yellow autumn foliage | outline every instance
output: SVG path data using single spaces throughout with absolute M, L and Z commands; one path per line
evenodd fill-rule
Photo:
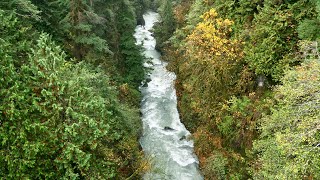
M 243 43 L 239 40 L 231 38 L 233 21 L 226 19 L 221 19 L 215 9 L 212 9 L 201 16 L 202 20 L 187 37 L 184 49 L 185 53 L 185 60 L 181 63 L 180 70 L 181 74 L 185 76 L 185 80 L 182 85 L 185 90 L 189 92 L 192 102 L 192 106 L 193 110 L 201 115 L 203 120 L 209 119 L 214 116 L 214 110 L 220 102 L 222 102 L 228 98 L 230 94 L 233 94 L 240 89 L 241 91 L 245 89 L 238 87 L 240 86 L 238 80 L 244 67 L 240 64 L 243 57 L 242 47 Z
M 233 25 L 233 21 L 226 19 L 218 18 L 218 13 L 213 9 L 212 9 L 201 16 L 203 21 L 199 23 L 191 34 L 187 38 L 188 45 L 186 48 L 188 53 L 193 54 L 196 52 L 201 52 L 194 58 L 202 58 L 200 59 L 206 58 L 206 60 L 210 60 L 214 58 L 220 58 L 218 57 L 212 57 L 212 55 L 223 56 L 223 59 L 227 58 L 230 59 L 242 58 L 243 54 L 240 49 L 241 45 L 240 41 L 231 39 L 229 38 L 232 31 L 231 25 Z

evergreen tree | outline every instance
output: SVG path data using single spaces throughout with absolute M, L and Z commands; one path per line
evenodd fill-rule
M 105 71 L 93 66 L 102 63 L 109 64 L 102 61 L 112 57 L 107 48 L 105 39 L 109 37 L 117 37 L 109 40 L 117 47 L 127 50 L 132 49 L 138 55 L 139 63 L 135 63 L 134 59 L 126 58 L 128 66 L 142 69 L 142 57 L 132 35 L 135 25 L 135 13 L 130 13 L 122 17 L 124 20 L 129 19 L 131 29 L 121 28 L 121 35 L 128 37 L 131 32 L 130 46 L 120 47 L 120 28 L 115 11 L 120 5 L 112 1 L 65 1 L 18 0 L 0 2 L 0 75 L 0 177 L 7 179 L 56 179 L 60 178 L 71 179 L 123 179 L 130 176 L 134 178 L 138 175 L 141 156 L 138 140 L 140 128 L 139 114 L 137 108 L 127 105 L 126 101 L 119 102 L 119 94 L 115 85 L 124 82 L 114 78 L 111 83 Z M 139 104 L 138 91 L 131 85 L 129 91 L 134 90 L 136 94 L 130 94 L 125 97 L 131 100 L 133 104 Z M 50 35 L 36 31 L 50 32 L 62 46 L 57 46 Z M 138 84 L 138 80 L 134 78 L 129 79 L 130 84 Z M 113 74 L 128 76 L 115 69 Z M 92 62 L 100 62 L 96 64 L 89 64 L 88 57 L 92 58 Z M 77 64 L 71 59 L 70 55 L 77 58 Z M 115 62 L 123 57 L 114 55 Z M 70 50 L 68 57 L 62 49 Z M 143 77 L 145 71 L 142 70 L 139 76 Z M 128 57 L 134 56 L 128 50 Z M 109 26 L 116 30 L 110 32 Z M 126 39 L 124 38 L 121 42 L 123 45 Z
M 124 81 L 136 87 L 138 87 L 144 78 L 145 72 L 144 74 L 143 63 L 144 58 L 141 54 L 141 49 L 135 45 L 135 39 L 133 35 L 136 25 L 136 21 L 135 14 L 133 7 L 129 1 L 125 0 L 119 2 L 119 7 L 117 17 L 118 24 L 117 26 L 119 30 L 120 36 L 120 51 L 121 59 L 118 65 L 122 72 L 125 78 Z
M 300 23 L 298 28 L 299 38 L 307 40 L 319 40 L 320 36 L 319 27 L 320 29 L 320 1 L 315 0 L 313 3 L 316 5 L 317 16 L 311 19 L 306 19 L 304 20 Z
M 40 20 L 40 15 L 39 15 L 41 11 L 39 11 L 38 7 L 33 4 L 31 0 L 2 0 L 4 1 L 0 2 L 0 9 L 4 10 L 5 11 L 15 11 L 15 14 L 21 18 L 25 19 L 26 20 L 28 19 L 29 21 Z
M 132 157 L 137 158 L 137 154 L 127 155 L 126 153 L 138 150 L 138 143 L 127 141 L 131 137 L 136 137 L 139 127 L 138 114 L 119 104 L 114 88 L 110 86 L 107 76 L 90 68 L 84 63 L 73 65 L 65 61 L 66 55 L 50 39 L 48 35 L 42 34 L 37 45 L 32 51 L 28 60 L 21 68 L 18 73 L 14 66 L 6 54 L 4 54 L 4 62 L 9 62 L 1 68 L 1 75 L 8 74 L 7 78 L 1 81 L 5 87 L 1 88 L 1 115 L 1 126 L 0 131 L 1 143 L 1 176 L 7 178 L 54 179 L 61 178 L 86 178 L 107 179 L 120 177 L 119 169 L 128 165 Z M 129 143 L 130 149 L 125 148 Z
M 105 19 L 96 14 L 93 10 L 93 3 L 85 0 L 70 0 L 64 1 L 57 0 L 61 7 L 68 9 L 68 14 L 60 21 L 63 27 L 63 31 L 67 34 L 69 34 L 68 38 L 65 43 L 66 43 L 68 49 L 70 49 L 74 57 L 75 57 L 79 60 L 83 60 L 89 51 L 103 52 L 107 52 L 109 51 L 106 40 L 100 37 L 94 33 L 94 30 L 97 25 L 105 23 Z
M 176 24 L 174 16 L 172 4 L 172 0 L 162 0 L 161 3 L 159 10 L 160 18 L 161 16 L 160 22 L 155 25 L 155 34 L 157 38 L 157 44 L 156 48 L 161 51 L 164 46 L 164 45 L 166 42 L 172 35 L 175 30 L 176 26 Z

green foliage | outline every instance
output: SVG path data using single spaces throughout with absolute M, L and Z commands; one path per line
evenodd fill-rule
M 137 20 L 137 24 L 140 25 L 144 25 L 145 21 L 144 23 L 143 15 L 147 10 L 151 9 L 152 5 L 152 2 L 149 0 L 134 0 L 136 1 L 132 1 L 134 2 L 132 3 L 135 10 L 135 12 Z
M 135 40 L 133 35 L 136 24 L 136 13 L 140 13 L 139 16 L 142 16 L 143 10 L 145 10 L 148 3 L 146 0 L 142 2 L 137 0 L 133 1 L 126 0 L 116 1 L 90 1 L 74 0 L 66 1 L 56 0 L 51 2 L 43 2 L 35 1 L 35 4 L 39 6 L 43 21 L 35 23 L 35 27 L 40 31 L 45 31 L 53 35 L 53 39 L 59 42 L 68 52 L 71 57 L 75 57 L 78 61 L 83 60 L 97 66 L 101 65 L 117 84 L 122 85 L 128 82 L 131 90 L 136 92 L 131 94 L 135 97 L 133 99 L 139 99 L 137 88 L 144 77 L 144 72 L 142 64 L 144 58 L 140 52 L 140 48 L 135 45 Z M 56 28 L 48 28 L 48 24 L 51 27 L 56 24 Z
M 218 128 L 224 137 L 224 141 L 229 141 L 230 144 L 234 144 L 238 143 L 240 144 L 248 142 L 248 138 L 244 137 L 244 131 L 251 131 L 255 128 L 255 124 L 250 124 L 250 120 L 246 119 L 246 117 L 252 117 L 252 112 L 249 111 L 249 106 L 253 104 L 249 98 L 245 96 L 241 99 L 239 99 L 234 97 L 228 102 L 229 106 L 224 106 L 222 110 L 226 110 L 231 114 L 227 115 L 223 115 L 221 120 L 218 124 Z M 246 147 L 243 144 L 242 147 Z
M 131 100 L 122 100 L 114 85 L 124 81 L 111 81 L 104 71 L 95 66 L 102 65 L 104 70 L 113 70 L 107 73 L 125 76 L 126 72 L 121 75 L 113 64 L 123 57 L 117 55 L 113 57 L 105 51 L 106 39 L 110 40 L 113 50 L 119 51 L 120 41 L 118 31 L 108 32 L 107 28 L 115 30 L 119 28 L 112 7 L 112 2 L 95 1 L 94 4 L 87 2 L 72 4 L 77 1 L 52 1 L 48 2 L 32 1 L 5 1 L 0 3 L 0 98 L 0 177 L 7 179 L 57 179 L 62 178 L 69 179 L 122 179 L 130 176 L 135 178 L 139 174 L 139 170 L 141 156 L 138 140 L 141 125 L 138 109 L 125 104 L 138 106 L 140 95 L 136 87 L 130 86 L 125 98 Z M 132 62 L 135 58 L 142 62 L 143 58 L 140 54 L 139 48 L 135 45 L 132 37 L 126 46 L 121 48 L 133 49 L 138 57 L 126 52 L 124 53 L 134 57 L 125 62 L 130 66 L 142 69 L 142 63 Z M 46 34 L 40 34 L 36 30 L 50 32 L 54 37 L 65 49 L 69 50 L 69 56 Z M 129 84 L 137 84 L 139 79 L 144 76 L 144 71 L 132 71 L 140 76 L 133 74 L 134 78 L 128 78 Z M 121 27 L 122 34 L 130 35 L 136 25 L 132 23 L 130 31 Z M 70 54 L 91 63 L 82 62 L 74 64 L 75 59 L 70 59 Z M 134 22 L 134 13 L 127 17 L 130 22 Z M 76 17 L 75 12 L 82 18 Z M 123 45 L 127 39 L 123 38 Z
M 280 7 L 274 7 L 266 5 L 255 18 L 256 24 L 255 30 L 252 33 L 250 43 L 246 48 L 246 59 L 250 66 L 255 72 L 257 74 L 262 74 L 266 76 L 270 76 L 276 80 L 282 76 L 282 72 L 288 62 L 284 62 L 283 55 L 292 49 L 294 45 L 292 40 L 294 33 L 292 18 L 292 13 L 288 10 L 284 10 Z M 269 24 L 274 24 L 274 26 L 269 26 Z
M 207 161 L 206 168 L 205 166 L 204 172 L 205 176 L 213 178 L 213 179 L 222 180 L 227 178 L 226 166 L 228 162 L 227 160 L 220 152 L 216 151 L 217 152 L 212 152 L 215 154 L 211 156 L 205 161 Z
M 74 56 L 79 60 L 82 60 L 90 50 L 94 50 L 97 52 L 109 52 L 106 40 L 100 37 L 94 32 L 94 28 L 99 25 L 105 23 L 105 19 L 96 14 L 93 8 L 93 4 L 83 0 L 74 0 L 62 1 L 58 0 L 57 3 L 64 8 L 69 9 L 66 15 L 60 22 L 62 26 L 62 30 L 68 35 L 69 44 L 68 50 L 69 48 Z
M 299 38 L 307 40 L 316 40 L 320 38 L 320 34 L 318 30 L 320 27 L 320 3 L 319 1 L 315 1 L 316 5 L 317 17 L 315 17 L 312 19 L 306 19 L 304 20 L 300 23 L 298 28 Z
M 135 44 L 135 39 L 133 36 L 134 31 L 136 26 L 136 22 L 135 13 L 133 8 L 129 1 L 124 1 L 119 3 L 119 11 L 122 13 L 117 14 L 117 23 L 119 28 L 119 32 L 121 36 L 119 40 L 120 44 L 119 44 L 121 60 L 117 64 L 123 75 L 124 79 L 124 83 L 127 83 L 133 87 L 137 89 L 140 84 L 143 80 L 145 74 L 143 66 L 143 62 L 144 58 L 141 54 L 141 48 Z
M 320 21 L 317 19 L 313 19 L 315 20 L 306 20 L 302 21 L 298 28 L 299 36 L 299 38 L 307 40 L 315 40 L 320 38 L 320 34 L 318 30 L 320 27 Z
M 252 156 L 248 153 L 251 149 L 253 140 L 257 137 L 256 128 L 256 121 L 260 118 L 262 113 L 267 113 L 269 108 L 272 104 L 269 99 L 267 94 L 265 97 L 258 97 L 255 93 L 251 93 L 247 96 L 244 96 L 240 98 L 233 97 L 226 103 L 222 106 L 219 112 L 215 118 L 215 124 L 218 128 L 214 130 L 219 132 L 219 136 L 221 139 L 221 144 L 229 162 L 225 167 L 226 170 L 228 170 L 228 176 L 238 179 L 234 177 L 239 177 L 239 179 L 244 179 L 250 177 L 247 171 L 249 167 L 247 162 L 252 161 Z M 204 166 L 207 168 L 207 165 Z
M 141 49 L 136 46 L 133 38 L 131 37 L 126 38 L 128 39 L 121 39 L 122 43 L 120 47 L 123 49 L 122 54 L 125 59 L 124 58 L 125 77 L 125 81 L 130 83 L 136 87 L 140 85 L 143 80 L 145 76 L 145 72 L 143 66 L 143 62 L 144 58 L 141 54 Z
M 66 37 L 65 31 L 61 29 L 63 28 L 62 27 L 60 23 L 61 19 L 66 16 L 68 12 L 66 8 L 62 8 L 57 2 L 53 1 L 32 0 L 33 4 L 37 7 L 39 11 L 40 21 L 32 22 L 33 27 L 39 32 L 44 32 L 48 33 L 52 36 L 53 40 L 63 46 L 63 43 Z
M 12 64 L 5 65 L 11 68 L 11 77 L 2 67 L 1 76 L 8 74 L 5 79 L 0 79 L 5 86 L 1 88 L 1 126 L 0 130 L 1 148 L 1 176 L 8 178 L 29 178 L 33 179 L 44 178 L 66 178 L 71 179 L 88 177 L 98 179 L 107 179 L 119 177 L 117 170 L 128 163 L 135 156 L 132 149 L 125 147 L 129 138 L 137 136 L 139 125 L 138 114 L 119 104 L 114 88 L 109 85 L 108 77 L 101 72 L 94 70 L 83 63 L 74 65 L 65 61 L 66 56 L 59 47 L 54 44 L 47 35 L 42 34 L 36 47 L 31 53 L 27 62 L 21 67 L 19 74 Z M 128 146 L 132 148 L 138 148 L 137 142 Z M 8 80 L 13 79 L 12 85 L 8 84 Z M 125 157 L 126 153 L 134 155 Z
M 168 33 L 172 33 L 175 29 L 175 23 L 173 11 L 172 2 L 171 0 L 165 0 L 160 8 L 160 12 L 162 19 L 161 19 L 163 23 L 165 29 L 168 30 Z
M 244 0 L 234 1 L 236 0 L 217 0 L 214 5 L 217 10 L 223 17 L 233 19 L 235 22 L 236 26 L 240 26 L 236 29 L 241 31 L 244 27 L 239 27 L 247 24 L 250 24 L 253 19 L 254 14 L 258 12 L 257 8 L 263 4 L 263 1 L 257 0 L 248 1 Z
M 201 123 L 207 119 L 211 119 L 215 115 L 220 103 L 226 101 L 231 94 L 236 93 L 244 92 L 248 89 L 242 87 L 246 83 L 251 80 L 250 73 L 247 73 L 247 69 L 241 60 L 242 55 L 242 44 L 239 40 L 230 38 L 230 34 L 232 31 L 231 26 L 233 22 L 227 19 L 221 19 L 213 8 L 202 16 L 203 20 L 199 23 L 191 33 L 185 40 L 185 47 L 181 50 L 185 51 L 184 58 L 181 62 L 179 70 L 180 78 L 183 80 L 182 85 L 186 93 L 188 93 L 191 102 L 190 106 L 197 114 L 198 112 L 200 119 L 194 123 Z
M 33 4 L 32 0 L 5 0 L 0 3 L 0 9 L 4 10 L 5 11 L 9 11 L 14 10 L 16 15 L 19 16 L 19 17 L 29 21 L 38 21 L 40 20 L 40 16 L 38 15 L 42 12 L 40 11 L 39 11 L 38 7 Z
M 314 8 L 311 3 L 309 3 L 302 1 L 287 3 L 279 5 L 278 2 L 269 0 L 265 2 L 263 7 L 258 8 L 258 12 L 253 21 L 254 24 L 253 29 L 249 34 L 250 40 L 245 49 L 246 60 L 252 69 L 257 75 L 262 74 L 268 77 L 273 81 L 278 81 L 282 77 L 284 68 L 285 69 L 290 65 L 295 63 L 290 56 L 290 52 L 297 50 L 296 45 L 298 41 L 297 32 L 298 20 L 311 16 L 314 12 Z M 309 8 L 309 11 L 301 11 L 301 7 Z
M 320 93 L 319 95 L 320 69 L 319 59 L 309 59 L 300 66 L 286 72 L 281 81 L 283 85 L 277 87 L 276 94 L 277 105 L 273 107 L 271 115 L 264 117 L 261 121 L 261 138 L 255 142 L 254 147 L 259 156 L 256 164 L 261 164 L 255 170 L 253 175 L 255 179 L 282 179 L 286 178 L 293 179 L 320 179 L 319 158 L 319 122 L 320 116 L 319 105 Z
M 210 7 L 207 6 L 205 2 L 205 0 L 195 0 L 195 1 L 192 5 L 189 12 L 186 16 L 187 16 L 187 21 L 188 25 L 193 26 L 194 26 L 200 22 L 201 22 L 201 20 L 200 16 L 209 10 L 210 10 Z
M 279 82 L 286 70 L 301 63 L 301 59 L 294 58 L 299 51 L 299 38 L 315 40 L 319 37 L 317 31 L 319 15 L 319 1 L 313 0 L 283 1 L 273 0 L 259 1 L 261 0 L 248 1 L 242 0 L 238 1 L 232 0 L 195 0 L 184 5 L 183 1 L 173 8 L 179 27 L 169 39 L 169 43 L 163 49 L 166 55 L 166 59 L 170 61 L 169 68 L 177 73 L 176 87 L 179 101 L 178 105 L 182 120 L 189 129 L 194 132 L 195 142 L 195 150 L 200 160 L 200 165 L 208 179 L 217 179 L 216 174 L 226 174 L 225 179 L 245 179 L 252 178 L 248 171 L 250 163 L 259 170 L 259 162 L 254 162 L 256 156 L 251 152 L 253 141 L 258 138 L 257 123 L 262 114 L 268 114 L 273 102 L 269 97 L 275 95 L 268 89 Z M 316 43 L 306 44 L 306 52 L 301 53 L 304 58 L 309 57 L 310 52 L 317 52 L 310 57 L 317 57 L 318 55 Z M 264 174 L 277 165 L 276 161 L 268 162 L 265 165 L 271 168 L 260 172 Z M 228 163 L 221 163 L 220 158 L 213 155 L 218 153 L 222 154 Z M 258 86 L 258 81 L 261 76 L 267 77 L 263 80 L 264 86 Z M 188 8 L 186 19 L 182 18 L 180 13 Z M 216 12 L 211 11 L 202 16 L 199 16 L 213 8 Z M 159 40 L 164 35 L 155 33 Z M 211 164 L 217 160 L 217 168 Z M 264 179 L 266 176 L 257 176 L 257 179 Z M 313 178 L 311 174 L 308 178 Z M 280 178 L 285 179 L 285 175 Z
M 154 26 L 154 31 L 157 41 L 157 43 L 156 48 L 161 51 L 161 50 L 166 42 L 172 35 L 175 30 L 176 23 L 175 20 L 173 12 L 172 1 L 170 0 L 163 0 L 161 1 L 161 5 L 159 8 L 159 13 L 161 18 L 159 22 Z

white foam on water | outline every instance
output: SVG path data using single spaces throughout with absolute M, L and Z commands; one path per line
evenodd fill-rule
M 152 157 L 152 167 L 150 171 L 145 174 L 143 178 L 147 180 L 159 179 L 178 180 L 202 180 L 203 178 L 198 169 L 198 160 L 193 151 L 194 144 L 192 140 L 188 140 L 190 133 L 180 121 L 177 106 L 177 101 L 176 92 L 174 86 L 174 82 L 176 78 L 175 74 L 166 70 L 166 62 L 161 61 L 160 53 L 155 50 L 156 41 L 150 30 L 158 19 L 158 14 L 153 12 L 149 12 L 144 15 L 145 23 L 146 21 L 145 27 L 137 26 L 134 37 L 137 39 L 137 44 L 142 45 L 144 49 L 144 55 L 148 58 L 150 58 L 151 63 L 145 61 L 144 66 L 152 69 L 149 73 L 147 79 L 151 80 L 147 84 L 140 87 L 143 98 L 141 103 L 141 107 L 143 126 L 143 134 L 140 140 L 141 145 L 147 157 Z

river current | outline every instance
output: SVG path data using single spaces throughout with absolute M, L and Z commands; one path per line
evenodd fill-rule
M 145 154 L 151 162 L 151 169 L 142 177 L 146 180 L 202 180 L 203 178 L 198 169 L 198 160 L 193 151 L 194 144 L 192 140 L 189 140 L 190 133 L 180 121 L 177 106 L 177 101 L 176 92 L 174 86 L 174 82 L 176 78 L 175 74 L 166 70 L 167 63 L 162 61 L 160 58 L 160 54 L 155 49 L 156 41 L 151 32 L 154 23 L 158 21 L 158 14 L 154 12 L 148 12 L 144 14 L 145 26 L 137 26 L 134 35 L 138 44 L 143 46 L 144 55 L 149 59 L 144 65 L 147 68 L 151 68 L 146 78 L 148 80 L 140 87 L 143 97 L 141 104 L 141 108 L 143 125 L 143 133 L 140 142 Z

